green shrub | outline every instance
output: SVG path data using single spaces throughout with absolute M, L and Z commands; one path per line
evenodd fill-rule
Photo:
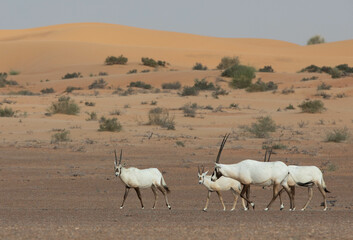
M 268 137 L 270 131 L 271 132 L 275 132 L 276 130 L 276 126 L 275 121 L 269 116 L 265 116 L 267 117 L 259 117 L 255 123 L 252 123 L 250 127 L 246 127 L 246 130 L 255 135 L 255 137 L 259 138 L 263 138 Z
M 218 85 L 212 93 L 212 97 L 216 98 L 217 100 L 218 98 L 218 96 L 221 95 L 228 95 L 229 93 L 224 89 L 223 89 L 219 86 Z
M 53 134 L 51 138 L 51 143 L 65 142 L 70 141 L 70 131 L 64 129 L 62 130 L 61 130 L 57 133 Z
M 131 70 L 130 70 L 126 73 L 129 74 L 133 74 L 137 73 L 137 69 L 133 69 Z
M 291 104 L 290 104 L 284 109 L 289 110 L 294 110 L 295 109 L 293 105 Z
M 143 65 L 151 67 L 156 67 L 160 66 L 164 67 L 166 66 L 166 62 L 161 60 L 155 61 L 157 60 L 151 59 L 153 58 L 142 57 L 141 60 L 143 64 Z
M 89 89 L 103 89 L 105 88 L 107 84 L 103 78 L 99 79 L 98 79 L 93 82 L 93 83 L 88 86 Z
M 180 89 L 181 87 L 181 86 L 180 82 L 176 81 L 178 82 L 168 83 L 163 83 L 162 85 L 162 89 Z
M 111 65 L 115 64 L 124 65 L 128 62 L 128 58 L 127 58 L 122 55 L 118 56 L 120 57 L 110 56 L 108 56 L 105 60 L 105 64 L 107 65 Z
M 325 39 L 319 35 L 316 35 L 312 37 L 307 41 L 307 45 L 311 45 L 325 43 Z
M 12 109 L 13 108 L 9 108 L 5 107 L 6 108 L 0 108 L 0 117 L 13 117 L 15 113 Z
M 317 90 L 330 90 L 331 89 L 331 85 L 327 85 L 326 83 L 322 82 L 321 84 L 317 86 Z
M 72 72 L 74 73 L 67 73 L 64 77 L 63 75 L 62 79 L 66 79 L 77 78 L 82 77 L 82 76 L 80 72 L 75 73 L 77 72 Z
M 316 80 L 319 78 L 317 76 L 313 76 L 309 78 L 304 78 L 300 80 L 302 81 L 308 81 L 312 80 Z
M 21 90 L 17 92 L 11 92 L 8 94 L 13 95 L 17 95 L 30 96 L 39 95 L 39 94 L 31 92 L 32 91 L 26 90 Z
M 309 66 L 304 68 L 299 71 L 300 72 L 314 72 L 321 73 L 321 68 L 315 65 L 311 65 Z
M 208 69 L 207 66 L 204 66 L 200 63 L 196 63 L 193 67 L 192 69 L 195 70 L 207 70 Z
M 70 97 L 63 96 L 59 98 L 57 102 L 53 102 L 49 110 L 52 114 L 56 114 L 58 113 L 62 114 L 75 115 L 79 113 L 80 109 L 78 105 L 73 101 L 75 100 L 71 100 Z
M 341 65 L 336 65 L 338 66 L 334 67 L 343 72 L 349 73 L 353 73 L 353 67 L 349 67 L 348 64 L 339 64 Z
M 235 65 L 239 65 L 240 63 L 239 58 L 237 57 L 223 57 L 221 60 L 221 61 L 217 67 L 217 69 L 222 70 L 226 69 Z
M 135 82 L 130 82 L 129 86 L 127 87 L 133 87 L 146 89 L 150 89 L 153 87 L 149 84 L 147 84 L 141 81 L 137 81 Z
M 181 96 L 197 96 L 199 93 L 199 89 L 198 89 L 193 86 L 194 87 L 184 86 L 182 92 L 181 91 Z
M 345 75 L 344 72 L 343 72 L 337 68 L 333 68 L 331 72 L 330 73 L 331 77 L 334 78 L 340 78 Z
M 246 91 L 251 92 L 259 92 L 275 90 L 278 88 L 277 84 L 271 81 L 267 83 L 263 82 L 260 77 L 256 83 L 252 84 L 246 88 Z
M 184 142 L 180 141 L 176 141 L 176 145 L 181 147 L 185 147 L 185 146 Z
M 336 142 L 338 143 L 347 140 L 349 136 L 349 132 L 347 127 L 343 127 L 345 128 L 334 129 L 333 131 L 326 134 L 326 142 Z
M 98 76 L 108 76 L 108 73 L 106 72 L 100 72 L 99 71 Z
M 46 94 L 53 93 L 55 92 L 53 88 L 47 88 L 43 89 L 40 91 L 42 94 Z
M 264 67 L 259 69 L 259 72 L 274 72 L 273 68 L 271 67 L 273 66 L 268 65 L 270 66 L 264 66 Z
M 230 82 L 230 86 L 234 88 L 240 88 L 238 89 L 246 88 L 250 86 L 252 82 L 252 79 L 255 78 L 255 70 L 253 67 L 241 65 L 236 65 L 229 68 L 222 72 L 222 76 L 227 77 L 231 77 L 232 81 Z
M 156 125 L 160 126 L 169 130 L 174 130 L 175 128 L 175 126 L 174 117 L 169 116 L 169 112 L 167 109 L 158 107 L 150 110 L 148 116 L 149 120 L 148 124 L 151 125 Z
M 12 70 L 14 69 L 10 70 L 9 75 L 19 75 L 20 73 L 20 71 L 16 70 Z
M 88 115 L 89 117 L 85 120 L 88 121 L 96 121 L 97 119 L 97 113 L 95 112 L 89 112 L 91 113 L 87 112 L 86 112 Z
M 99 121 L 99 131 L 105 131 L 116 132 L 120 132 L 122 130 L 122 126 L 121 125 L 118 121 L 117 118 L 109 118 L 101 117 L 101 119 Z
M 7 86 L 5 85 L 15 86 L 13 85 L 18 85 L 18 83 L 16 81 L 12 80 L 6 80 L 7 78 L 7 74 L 6 72 L 2 73 L 0 71 L 0 88 L 3 87 Z
M 85 105 L 86 106 L 95 106 L 95 103 L 93 102 L 87 102 L 86 100 Z
M 182 107 L 179 109 L 183 110 L 184 116 L 187 117 L 195 117 L 196 115 L 197 104 L 194 104 L 188 103 L 186 104 Z
M 82 90 L 82 88 L 80 87 L 68 86 L 65 91 L 65 92 L 70 93 L 75 90 Z
M 213 83 L 211 82 L 209 82 L 204 78 L 200 80 L 199 79 L 195 79 L 194 82 L 194 87 L 200 90 L 215 90 L 215 87 Z
M 301 108 L 302 112 L 307 113 L 319 113 L 325 110 L 323 101 L 318 100 L 308 100 L 304 101 L 297 107 Z

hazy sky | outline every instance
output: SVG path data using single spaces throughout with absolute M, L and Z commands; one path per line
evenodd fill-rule
M 304 45 L 309 38 L 317 34 L 323 36 L 327 42 L 353 39 L 353 0 L 176 0 L 172 1 L 164 0 L 0 0 L 1 8 L 0 29 L 19 29 L 67 23 L 86 22 L 98 22 L 118 24 L 143 28 L 188 33 L 209 36 L 239 38 L 264 38 L 282 40 Z

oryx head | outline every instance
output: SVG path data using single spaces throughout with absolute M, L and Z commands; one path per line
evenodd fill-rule
M 199 165 L 198 168 L 198 174 L 199 184 L 203 184 L 204 183 L 204 179 L 208 172 L 209 171 L 204 172 L 204 167 L 202 164 L 202 168 L 201 170 Z
M 222 175 L 220 168 L 221 168 L 219 164 L 219 160 L 220 160 L 221 153 L 226 142 L 230 134 L 228 133 L 227 135 L 226 133 L 223 139 L 217 156 L 215 164 L 215 168 L 212 174 L 211 180 L 214 181 L 215 181 L 221 177 Z
M 122 159 L 122 148 L 121 151 L 120 155 L 119 164 L 118 162 L 116 150 L 114 150 L 115 158 L 114 165 L 114 169 L 116 177 L 117 177 L 121 174 L 121 170 L 123 166 L 122 165 L 121 163 Z

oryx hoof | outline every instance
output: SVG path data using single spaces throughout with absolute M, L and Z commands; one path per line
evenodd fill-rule
M 255 205 L 252 201 L 250 204 L 251 205 L 253 209 L 255 209 Z
M 235 209 L 236 208 L 233 208 L 229 211 L 234 211 Z
M 269 209 L 270 208 L 265 208 L 264 211 L 268 211 Z
M 203 212 L 207 212 L 207 208 L 205 208 L 204 207 Z
M 144 209 L 144 207 L 140 208 L 143 209 Z
M 326 211 L 327 209 L 328 208 L 324 208 L 323 211 Z
M 301 211 L 305 211 L 305 208 L 302 208 Z
M 282 204 L 280 207 L 281 212 L 284 208 L 284 205 Z
M 244 208 L 244 211 L 248 211 L 248 208 Z
M 168 209 L 171 210 L 171 206 L 169 205 L 168 204 Z
M 124 207 L 125 206 L 121 206 L 120 209 L 123 209 Z

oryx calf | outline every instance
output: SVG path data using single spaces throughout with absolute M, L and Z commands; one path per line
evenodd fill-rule
M 314 185 L 317 186 L 323 197 L 324 203 L 324 211 L 327 211 L 326 192 L 331 193 L 327 189 L 321 170 L 315 166 L 303 166 L 289 165 L 288 168 L 290 173 L 287 182 L 291 190 L 293 197 L 294 202 L 295 190 L 295 186 L 308 187 L 308 194 L 309 198 L 304 206 L 301 210 L 304 211 L 310 202 L 312 198 L 313 194 L 313 190 L 312 188 Z M 281 204 L 281 208 L 283 208 L 283 202 L 282 204 L 281 194 L 283 190 L 281 190 L 279 194 Z
M 121 164 L 122 156 L 122 151 L 121 149 L 119 164 L 117 158 L 116 151 L 114 151 L 115 155 L 114 169 L 116 177 L 120 177 L 121 181 L 125 184 L 125 192 L 123 200 L 120 209 L 124 208 L 124 204 L 129 192 L 130 188 L 134 188 L 140 201 L 142 209 L 144 208 L 140 191 L 140 188 L 151 188 L 153 193 L 155 197 L 154 203 L 152 208 L 154 209 L 157 201 L 157 189 L 161 191 L 164 196 L 167 207 L 171 209 L 166 193 L 169 193 L 170 191 L 166 184 L 166 183 L 160 171 L 156 168 L 140 169 L 132 167 L 126 168 Z
M 205 207 L 202 211 L 207 211 L 207 209 L 211 193 L 215 191 L 217 193 L 221 203 L 224 211 L 226 210 L 221 193 L 219 192 L 222 191 L 226 191 L 231 190 L 234 196 L 234 201 L 233 206 L 231 210 L 232 211 L 235 209 L 237 201 L 241 191 L 241 184 L 237 181 L 233 179 L 229 178 L 223 177 L 214 182 L 211 181 L 211 176 L 207 175 L 208 171 L 204 172 L 204 168 L 203 165 L 201 170 L 199 166 L 198 168 L 198 172 L 199 184 L 203 184 L 208 190 L 208 193 Z M 245 211 L 248 210 L 245 204 L 245 202 L 243 198 L 242 200 L 242 204 Z

